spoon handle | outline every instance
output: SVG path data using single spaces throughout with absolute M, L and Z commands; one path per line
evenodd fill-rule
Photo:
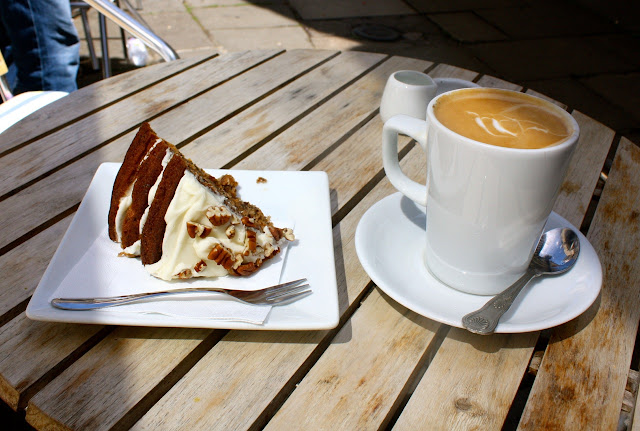
M 484 335 L 492 334 L 497 326 L 500 319 L 505 312 L 509 309 L 520 292 L 529 282 L 539 274 L 529 267 L 524 275 L 505 290 L 492 298 L 481 308 L 464 316 L 462 320 L 463 326 L 471 332 Z

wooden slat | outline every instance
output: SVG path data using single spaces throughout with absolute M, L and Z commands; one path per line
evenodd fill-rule
M 190 101 L 191 110 L 186 111 L 175 109 L 153 120 L 151 124 L 164 139 L 177 144 L 199 132 L 210 124 L 225 117 L 249 104 L 256 98 L 275 89 L 333 54 L 331 52 L 323 51 L 304 54 L 300 51 L 293 51 L 281 55 L 202 95 L 207 103 L 199 106 L 195 105 L 200 98 Z M 13 226 L 11 230 L 4 229 L 0 233 L 0 249 L 38 226 L 45 221 L 72 207 L 79 202 L 86 191 L 91 179 L 100 163 L 109 161 L 114 162 L 121 161 L 137 130 L 132 131 L 77 161 L 55 172 L 44 179 L 0 202 L 0 211 L 6 224 Z M 199 119 L 199 127 L 184 127 L 195 119 Z M 245 91 L 247 80 L 253 82 L 251 91 Z M 38 202 L 38 212 L 32 210 L 33 202 Z M 194 158 L 195 163 L 200 163 L 199 158 Z
M 487 337 L 472 334 L 462 329 L 452 328 L 443 343 L 395 425 L 393 430 L 457 430 L 480 429 L 492 430 L 501 429 L 532 353 L 532 349 L 538 337 L 538 333 L 510 335 L 501 334 Z
M 0 256 L 0 316 L 12 309 L 30 297 L 46 268 L 71 220 L 69 216 L 40 233 L 4 255 Z
M 511 90 L 516 91 L 521 91 L 522 87 L 516 84 L 511 83 L 489 75 L 485 75 L 476 82 L 483 87 L 494 88 L 499 88 Z
M 189 98 L 275 55 L 275 51 L 252 51 L 218 57 L 161 82 L 130 97 L 101 110 L 33 143 L 0 158 L 0 196 L 35 179 L 63 163 L 88 151 L 120 134 L 127 132 L 149 118 L 160 114 Z
M 205 166 L 221 166 L 249 150 L 310 110 L 314 109 L 319 103 L 384 59 L 383 55 L 355 52 L 347 52 L 336 57 L 226 122 L 184 147 L 183 152 L 188 157 L 195 158 L 205 155 L 201 162 Z M 296 124 L 308 124 L 304 119 Z M 209 151 L 210 148 L 216 148 L 215 152 Z M 280 109 L 284 105 L 288 109 Z
M 523 430 L 552 429 L 615 429 L 617 425 L 640 316 L 640 185 L 640 149 L 626 139 L 622 139 L 588 234 L 588 239 L 594 247 L 602 263 L 604 279 L 600 298 L 588 312 L 559 328 L 552 336 L 535 381 L 519 427 Z
M 536 91 L 529 89 L 526 92 L 526 93 L 546 100 L 551 102 L 564 109 L 567 109 L 567 105 L 563 103 Z
M 233 331 L 222 339 L 209 353 L 136 424 L 135 430 L 166 428 L 173 429 L 182 427 L 213 430 L 246 429 L 260 426 L 267 420 L 283 397 L 304 371 L 307 362 L 315 360 L 319 343 L 333 334 L 327 331 L 290 333 Z M 340 312 L 344 317 L 360 300 L 370 280 L 356 256 L 354 240 L 356 227 L 363 214 L 376 202 L 395 191 L 385 178 L 333 229 Z M 424 180 L 424 158 L 419 148 L 414 148 L 402 161 L 403 170 L 417 180 Z M 174 406 L 180 404 L 180 414 L 176 416 Z M 275 398 L 276 406 L 270 405 Z M 217 388 L 213 392 L 206 388 Z
M 12 321 L 12 325 L 6 325 L 0 328 L 0 344 L 2 348 L 0 355 L 0 396 L 12 409 L 17 409 L 22 402 L 22 395 L 41 377 L 77 349 L 99 331 L 103 327 L 96 325 L 57 324 L 42 322 L 29 321 L 22 313 Z M 24 343 L 23 339 L 29 339 L 30 343 Z
M 121 413 L 132 408 L 210 334 L 210 330 L 193 329 L 139 328 L 122 327 L 117 329 L 108 337 L 93 348 L 89 354 L 83 356 L 56 379 L 33 397 L 28 406 L 26 420 L 33 426 L 39 429 L 79 429 L 108 430 L 121 419 Z
M 382 429 L 389 420 L 388 414 L 400 400 L 405 390 L 406 383 L 423 360 L 439 326 L 436 322 L 416 314 L 401 306 L 374 290 L 352 318 L 335 337 L 331 345 L 268 425 L 265 430 L 282 430 L 294 422 L 299 429 L 329 430 L 342 429 Z
M 578 145 L 570 163 L 569 168 L 553 210 L 563 216 L 576 227 L 580 228 L 594 191 L 601 171 L 614 138 L 614 131 L 578 111 L 572 113 L 580 128 L 580 137 Z M 584 172 L 588 172 L 592 175 L 584 176 Z
M 445 64 L 440 64 L 428 73 L 432 78 L 447 78 L 445 77 L 455 78 L 472 81 L 478 76 L 478 73 L 473 71 Z
M 304 168 L 309 160 L 314 160 L 342 138 L 357 128 L 377 111 L 385 84 L 389 75 L 398 70 L 414 70 L 425 71 L 433 63 L 399 57 L 393 57 L 382 64 L 321 106 L 306 117 L 274 138 L 270 142 L 238 163 L 234 168 L 243 169 L 259 169 L 296 170 Z
M 331 209 L 334 214 L 337 210 L 357 194 L 371 179 L 375 175 L 381 171 L 381 152 L 380 154 L 382 122 L 379 116 L 376 116 L 350 137 L 345 142 L 314 166 L 312 170 L 323 171 L 330 173 Z M 408 139 L 399 139 L 398 148 L 403 148 L 408 143 Z
M 16 124 L 3 132 L 0 144 L 0 154 L 53 129 L 60 127 L 75 119 L 88 114 L 104 106 L 126 97 L 137 91 L 182 71 L 205 59 L 207 57 L 197 57 L 167 63 L 163 63 L 117 75 L 108 79 L 97 82 L 90 86 L 79 89 L 53 104 L 45 106 L 29 116 L 28 120 Z

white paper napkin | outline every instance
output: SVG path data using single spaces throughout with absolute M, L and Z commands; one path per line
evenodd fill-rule
M 104 297 L 191 287 L 215 287 L 248 290 L 256 290 L 279 283 L 287 251 L 286 244 L 278 255 L 269 261 L 257 272 L 247 277 L 194 278 L 189 280 L 165 281 L 153 277 L 146 271 L 138 258 L 119 257 L 120 246 L 109 239 L 106 229 L 96 239 L 85 253 L 69 272 L 49 300 L 60 297 L 73 298 Z M 263 324 L 272 307 L 243 304 L 223 294 L 211 293 L 192 293 L 176 295 L 150 301 L 123 305 L 92 311 L 97 312 L 155 313 L 185 319 L 209 319 Z

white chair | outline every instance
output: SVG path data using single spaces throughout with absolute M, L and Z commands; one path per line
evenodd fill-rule
M 8 70 L 2 54 L 0 52 L 0 93 L 3 102 L 0 106 L 0 134 L 17 122 L 43 107 L 67 95 L 67 92 L 55 91 L 33 91 L 22 93 L 16 96 L 12 95 L 5 76 Z

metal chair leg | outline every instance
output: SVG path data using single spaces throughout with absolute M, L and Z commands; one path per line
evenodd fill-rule
M 87 13 L 85 8 L 80 8 L 80 12 L 83 26 L 90 56 L 93 70 L 98 70 L 100 67 L 96 53 L 93 38 L 91 32 L 90 25 L 88 20 Z
M 111 76 L 111 68 L 109 54 L 107 28 L 105 15 L 98 13 L 99 21 L 99 25 L 101 37 L 102 63 L 102 75 L 103 79 L 107 78 Z

